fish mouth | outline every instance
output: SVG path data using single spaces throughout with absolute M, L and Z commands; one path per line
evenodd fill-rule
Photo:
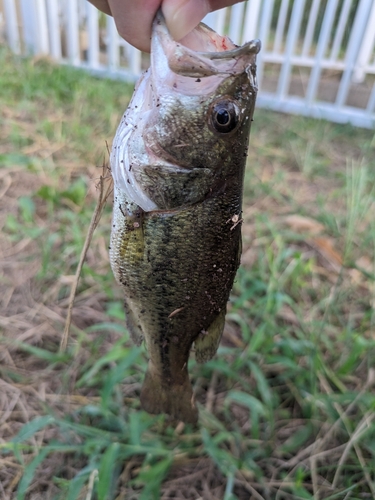
M 168 30 L 163 14 L 159 10 L 154 21 L 152 39 L 151 66 L 157 70 L 158 78 L 166 72 L 166 67 L 177 75 L 193 78 L 203 78 L 218 75 L 234 75 L 245 72 L 248 66 L 255 65 L 256 56 L 261 48 L 261 42 L 257 39 L 240 46 L 235 45 L 227 36 L 221 36 L 201 22 L 195 29 L 178 42 L 173 39 Z

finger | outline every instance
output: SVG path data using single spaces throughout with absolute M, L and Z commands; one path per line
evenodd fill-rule
M 109 5 L 116 24 L 117 29 L 120 35 L 127 41 L 139 49 L 148 52 L 150 51 L 151 29 L 153 20 L 157 11 L 160 6 L 161 0 L 134 0 L 130 1 L 118 0 L 108 0 Z
M 246 0 L 209 0 L 210 8 L 211 6 L 211 11 L 213 11 L 226 7 L 231 6 L 237 3 L 240 3 Z
M 111 15 L 111 12 L 107 0 L 89 0 L 89 2 L 93 4 L 96 8 L 100 10 L 106 14 Z
M 148 52 L 150 51 L 151 28 L 153 20 L 162 0 L 88 0 L 105 13 L 110 14 L 114 17 L 119 34 L 128 42 L 141 50 Z M 219 9 L 236 3 L 242 0 L 163 0 L 162 9 L 169 29 L 173 37 L 178 40 L 182 38 L 188 33 L 211 11 Z
M 241 0 L 163 0 L 162 9 L 168 28 L 173 38 L 177 40 L 181 39 L 197 26 L 202 19 L 210 12 L 228 6 L 233 5 Z

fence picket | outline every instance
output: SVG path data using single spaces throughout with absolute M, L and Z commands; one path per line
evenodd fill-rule
M 215 22 L 213 28 L 216 32 L 220 33 L 224 33 L 225 22 L 227 11 L 227 9 L 221 9 L 215 12 Z
M 79 66 L 80 62 L 79 43 L 79 22 L 77 4 L 76 0 L 66 0 L 65 6 L 66 18 L 66 44 L 67 56 L 70 63 L 75 66 Z
M 242 43 L 245 43 L 249 41 L 258 37 L 257 28 L 261 6 L 261 0 L 248 0 L 246 3 L 246 10 Z M 217 31 L 220 33 L 223 31 Z
M 308 56 L 310 52 L 312 44 L 315 27 L 320 6 L 321 0 L 314 0 L 310 10 L 308 23 L 302 49 L 302 56 Z
M 58 5 L 57 0 L 49 0 L 46 2 L 47 12 L 48 28 L 49 36 L 50 52 L 52 57 L 57 60 L 61 59 L 62 55 L 61 45 L 61 41 L 60 22 Z
M 338 90 L 335 105 L 338 107 L 345 105 L 351 82 L 356 59 L 361 46 L 362 38 L 368 24 L 369 16 L 371 7 L 371 3 L 367 0 L 360 0 L 348 44 L 345 63 L 345 69 L 342 76 Z
M 232 7 L 231 12 L 229 35 L 230 38 L 234 43 L 239 44 L 241 43 L 241 36 L 243 20 L 244 9 L 245 3 L 237 3 Z
M 290 27 L 286 42 L 285 57 L 285 61 L 281 69 L 277 91 L 277 98 L 281 100 L 285 99 L 285 98 L 288 93 L 289 86 L 292 68 L 292 62 L 291 57 L 295 50 L 298 39 L 303 12 L 305 4 L 305 0 L 300 0 L 294 3 L 290 23 Z
M 129 53 L 129 59 L 130 65 L 129 63 L 130 70 L 134 75 L 140 74 L 141 70 L 141 52 L 133 47 L 129 44 L 128 43 Z
M 268 35 L 272 18 L 272 14 L 274 5 L 274 0 L 263 0 L 263 8 L 261 12 L 260 19 L 260 25 L 259 30 L 258 37 L 262 42 L 262 47 L 264 52 L 268 51 L 267 50 L 267 45 Z M 260 57 L 257 64 L 257 76 L 259 89 L 261 89 L 263 76 L 264 61 L 264 57 Z
M 366 73 L 366 68 L 368 72 L 371 67 L 365 68 L 369 63 L 372 54 L 374 49 L 375 41 L 375 2 L 373 2 L 366 29 L 361 48 L 359 53 L 357 62 L 356 67 L 354 71 L 353 77 L 353 81 L 359 83 L 364 81 Z M 375 54 L 373 64 L 375 66 Z M 371 71 L 375 72 L 374 69 Z
M 367 113 L 370 115 L 375 112 L 375 83 L 374 83 L 371 94 L 369 99 L 368 104 L 366 108 Z
M 19 54 L 20 52 L 20 43 L 17 16 L 16 8 L 14 0 L 3 0 L 4 12 L 5 16 L 6 28 L 6 33 L 7 39 L 9 46 L 14 53 Z
M 33 0 L 20 0 L 21 19 L 22 27 L 23 40 L 25 48 L 26 53 L 29 54 L 36 53 L 37 47 L 35 43 L 35 36 L 37 36 L 37 31 L 35 25 L 35 11 L 34 4 Z
M 88 62 L 89 67 L 95 70 L 99 68 L 99 29 L 98 22 L 99 20 L 98 11 L 91 3 L 87 3 L 87 18 L 88 40 L 88 52 L 87 56 Z
M 345 0 L 340 15 L 339 20 L 334 39 L 330 56 L 330 60 L 333 61 L 337 60 L 342 43 L 346 25 L 347 25 L 349 15 L 352 4 L 352 0 Z
M 119 36 L 116 27 L 115 23 L 112 17 L 107 17 L 107 36 L 108 58 L 108 68 L 110 72 L 115 71 L 119 66 L 119 39 L 118 41 Z
M 306 100 L 310 105 L 314 101 L 317 94 L 319 82 L 322 70 L 322 65 L 321 63 L 327 49 L 331 32 L 332 26 L 337 8 L 338 0 L 328 0 L 324 15 L 321 31 L 319 36 L 319 40 L 317 48 L 317 52 L 315 58 L 316 64 L 312 69 L 306 93 Z
M 48 25 L 47 20 L 46 5 L 44 0 L 34 0 L 35 16 L 35 26 L 36 30 L 34 34 L 35 45 L 37 48 L 37 52 L 42 55 L 46 55 L 50 52 L 49 47 Z
M 281 44 L 284 34 L 286 20 L 288 12 L 289 4 L 289 0 L 282 0 L 279 13 L 274 42 L 273 51 L 277 53 L 281 52 Z

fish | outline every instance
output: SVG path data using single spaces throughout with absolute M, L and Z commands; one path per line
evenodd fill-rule
M 199 420 L 188 372 L 189 351 L 194 350 L 197 362 L 204 363 L 215 355 L 223 333 L 227 304 L 241 257 L 242 194 L 250 128 L 257 94 L 256 57 L 260 49 L 260 40 L 254 40 L 240 46 L 201 23 L 181 41 L 175 41 L 171 36 L 160 11 L 153 22 L 151 44 L 150 67 L 140 78 L 128 107 L 118 127 L 111 150 L 110 163 L 114 184 L 114 201 L 109 255 L 111 266 L 116 280 L 123 289 L 127 328 L 134 343 L 139 346 L 144 340 L 149 360 L 140 396 L 141 408 L 152 414 L 167 414 L 171 420 L 194 424 Z

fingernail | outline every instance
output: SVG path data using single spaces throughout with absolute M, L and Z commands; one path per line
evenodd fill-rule
M 180 40 L 197 26 L 202 19 L 208 14 L 210 10 L 208 2 L 205 0 L 164 0 L 162 7 L 162 11 L 166 21 L 166 23 L 172 37 L 176 40 Z

